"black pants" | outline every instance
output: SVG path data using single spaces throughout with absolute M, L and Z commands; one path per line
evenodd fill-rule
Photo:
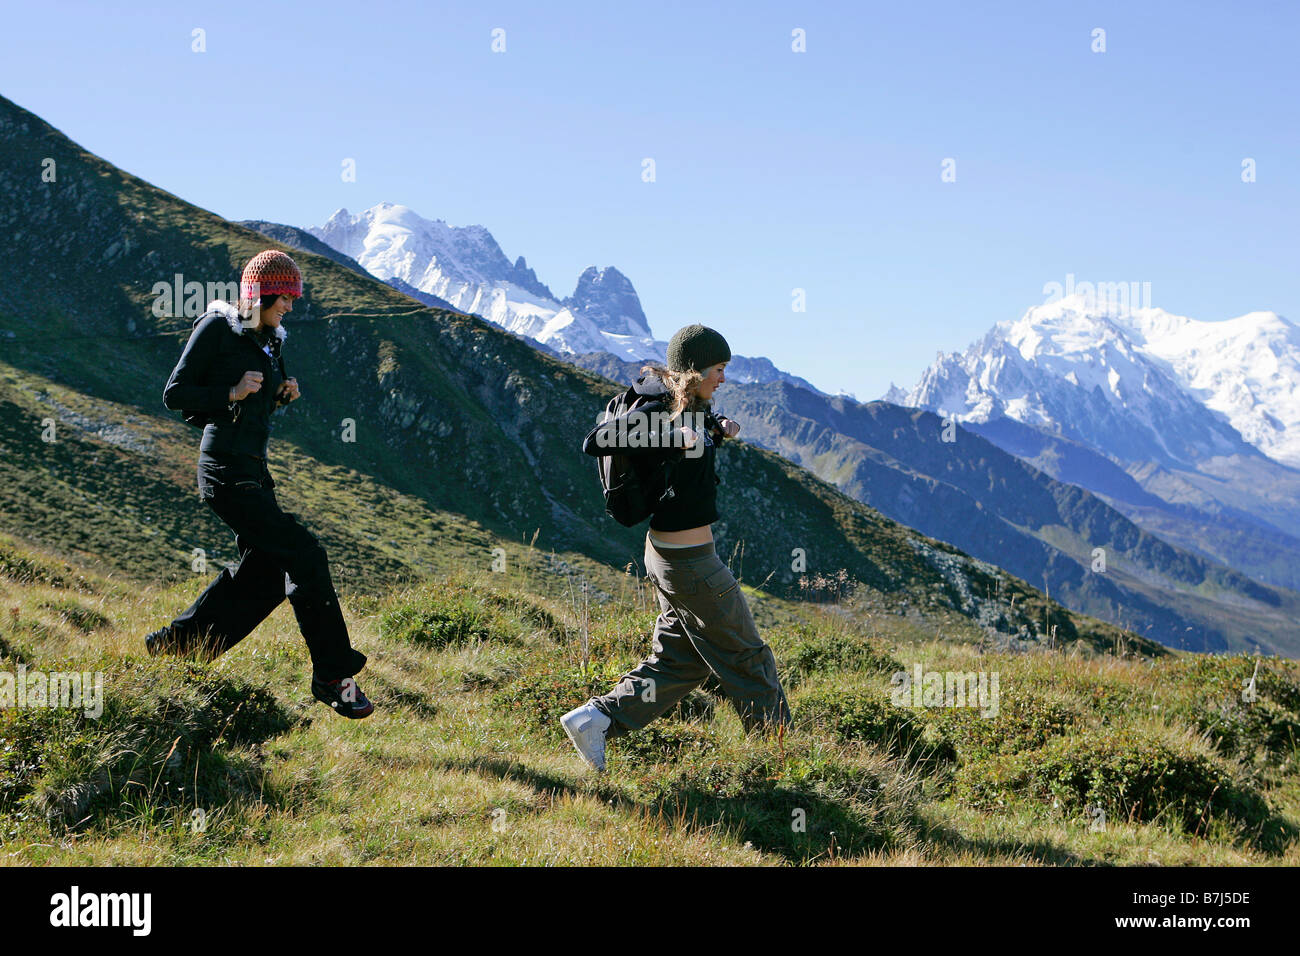
M 293 517 L 280 509 L 265 461 L 244 456 L 217 456 L 206 454 L 200 456 L 198 477 L 200 497 L 235 533 L 240 560 L 235 570 L 224 569 L 192 605 L 170 624 L 170 640 L 178 649 L 203 648 L 215 656 L 238 644 L 288 597 L 308 647 L 315 676 L 327 681 L 356 675 L 366 664 L 366 656 L 352 648 L 328 567 L 326 552 L 313 535 Z

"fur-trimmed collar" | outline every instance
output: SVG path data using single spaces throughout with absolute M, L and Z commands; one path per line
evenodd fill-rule
M 243 319 L 235 306 L 223 300 L 214 300 L 209 303 L 208 311 L 221 314 L 235 333 L 242 335 L 245 331 L 254 329 L 251 320 Z M 282 343 L 287 337 L 287 331 L 282 324 L 275 328 L 275 335 Z

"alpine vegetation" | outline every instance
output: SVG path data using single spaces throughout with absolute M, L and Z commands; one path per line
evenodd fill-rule
M 103 714 L 103 671 L 44 672 L 37 670 L 29 671 L 25 664 L 19 664 L 15 672 L 0 670 L 0 710 L 16 708 L 57 708 L 81 710 L 87 718 L 96 719 Z
M 999 710 L 999 672 L 925 672 L 918 662 L 911 671 L 898 671 L 890 676 L 891 700 L 897 707 L 969 707 L 978 709 L 981 717 L 996 718 Z

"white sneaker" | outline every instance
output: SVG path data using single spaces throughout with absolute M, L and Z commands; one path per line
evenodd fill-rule
M 605 770 L 605 732 L 613 721 L 589 702 L 561 716 L 560 722 L 582 759 L 598 771 Z

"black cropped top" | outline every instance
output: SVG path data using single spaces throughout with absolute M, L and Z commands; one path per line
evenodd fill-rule
M 656 463 L 669 458 L 674 459 L 669 481 L 673 494 L 661 499 L 655 507 L 650 522 L 650 528 L 659 531 L 679 531 L 710 525 L 719 518 L 716 504 L 716 487 L 721 482 L 715 471 L 715 452 L 724 435 L 709 415 L 709 427 L 696 430 L 702 443 L 702 453 L 683 448 L 679 419 L 665 438 L 652 444 L 645 441 L 647 431 L 643 423 L 656 414 L 667 414 L 669 402 L 662 385 L 655 377 L 643 377 L 633 386 L 639 394 L 665 396 L 647 403 L 627 414 L 598 425 L 583 440 L 583 452 L 596 458 L 615 450 L 630 456 L 648 456 Z

